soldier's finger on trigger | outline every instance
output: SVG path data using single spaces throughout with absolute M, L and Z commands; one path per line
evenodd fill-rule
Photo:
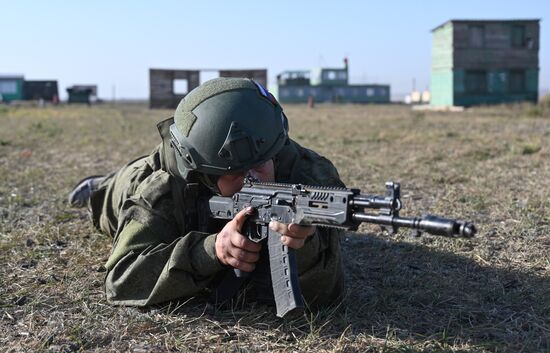
M 238 229 L 241 230 L 243 225 L 247 218 L 247 217 L 251 215 L 253 211 L 253 207 L 246 207 L 246 208 L 238 212 L 235 216 L 233 220 L 235 222 Z

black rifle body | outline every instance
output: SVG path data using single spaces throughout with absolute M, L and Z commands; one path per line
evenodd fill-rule
M 214 196 L 209 199 L 206 206 L 209 217 L 220 219 L 232 219 L 239 211 L 252 206 L 255 210 L 253 215 L 249 216 L 241 232 L 254 242 L 267 241 L 273 293 L 277 311 L 277 316 L 281 317 L 293 310 L 304 306 L 300 288 L 294 251 L 281 243 L 280 235 L 269 228 L 269 222 L 273 220 L 287 224 L 291 223 L 351 230 L 356 230 L 362 222 L 378 224 L 395 232 L 401 227 L 410 228 L 420 232 L 449 237 L 472 237 L 477 232 L 473 224 L 432 215 L 410 218 L 398 216 L 401 205 L 399 183 L 386 182 L 387 196 L 371 196 L 361 194 L 358 189 L 336 188 L 295 184 L 268 183 L 246 180 L 242 189 L 231 197 Z M 245 275 L 236 270 L 237 276 Z

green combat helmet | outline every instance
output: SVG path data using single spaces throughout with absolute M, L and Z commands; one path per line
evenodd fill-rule
M 288 121 L 277 101 L 266 89 L 253 80 L 238 78 L 218 78 L 206 82 L 189 93 L 179 104 L 174 115 L 174 124 L 170 125 L 171 145 L 175 150 L 178 172 L 185 180 L 192 171 L 205 175 L 219 176 L 247 170 L 274 157 L 288 140 Z

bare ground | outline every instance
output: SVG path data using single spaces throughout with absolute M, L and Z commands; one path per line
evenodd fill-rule
M 270 308 L 241 305 L 220 311 L 197 299 L 144 310 L 108 306 L 103 295 L 104 264 L 110 249 L 110 240 L 92 228 L 85 211 L 68 208 L 65 199 L 73 184 L 86 175 L 106 173 L 149 151 L 159 141 L 154 124 L 170 115 L 171 111 L 152 111 L 141 105 L 104 105 L 91 107 L 62 106 L 45 108 L 0 106 L 0 331 L 0 346 L 6 352 L 132 351 L 137 352 L 189 351 L 376 352 L 550 352 L 550 106 L 521 105 L 477 108 L 460 113 L 413 112 L 402 106 L 327 105 L 309 109 L 304 106 L 289 106 L 285 109 L 291 121 L 291 136 L 307 147 L 313 148 L 333 161 L 349 187 L 357 187 L 370 194 L 383 194 L 385 180 L 401 181 L 405 215 L 432 213 L 474 221 L 481 231 L 474 240 L 451 240 L 427 235 L 420 238 L 411 237 L 406 231 L 390 236 L 368 225 L 342 239 L 346 270 L 348 295 L 340 305 L 287 320 L 277 319 Z

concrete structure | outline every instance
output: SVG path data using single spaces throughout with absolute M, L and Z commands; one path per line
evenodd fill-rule
M 149 69 L 150 91 L 150 97 L 149 104 L 150 108 L 165 108 L 174 109 L 185 95 L 193 89 L 199 86 L 201 82 L 200 77 L 202 73 L 209 73 L 219 77 L 244 77 L 254 79 L 265 87 L 267 87 L 267 69 L 261 69 L 234 70 L 218 69 L 177 70 L 160 69 Z
M 2 75 L 0 78 L 0 90 L 1 102 L 6 102 L 8 103 L 15 100 L 23 100 L 23 88 L 24 76 L 20 75 Z
M 450 20 L 433 29 L 431 84 L 431 104 L 435 106 L 466 106 L 523 101 L 538 102 L 538 86 L 539 64 L 538 56 L 539 46 L 539 19 L 531 20 Z
M 390 86 L 378 84 L 356 85 L 349 85 L 349 80 L 347 60 L 345 60 L 345 68 L 318 68 L 310 70 L 286 71 L 277 76 L 277 88 L 273 91 L 281 103 L 305 103 L 311 100 L 318 102 L 364 103 L 389 103 L 390 99 Z

